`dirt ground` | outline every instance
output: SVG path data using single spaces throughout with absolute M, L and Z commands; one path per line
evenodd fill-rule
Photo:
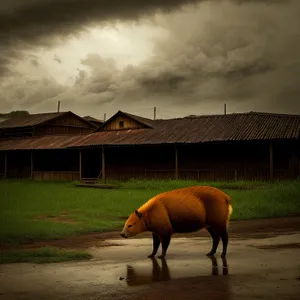
M 119 232 L 84 235 L 46 243 L 52 245 L 70 248 L 85 249 L 93 255 L 93 259 L 88 261 L 39 265 L 31 264 L 14 264 L 0 265 L 0 299 L 39 299 L 43 300 L 64 299 L 97 299 L 102 300 L 113 299 L 117 300 L 126 299 L 158 300 L 201 299 L 299 299 L 300 291 L 300 218 L 282 218 L 274 219 L 230 222 L 230 238 L 227 258 L 222 260 L 220 256 L 221 247 L 214 258 L 205 257 L 211 246 L 211 241 L 205 231 L 185 236 L 179 234 L 172 240 L 165 260 L 146 258 L 152 249 L 152 241 L 148 233 L 137 238 L 124 240 L 119 237 Z M 46 244 L 42 243 L 31 243 L 21 247 L 36 247 Z

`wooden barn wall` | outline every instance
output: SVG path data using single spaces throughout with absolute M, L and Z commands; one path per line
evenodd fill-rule
M 142 124 L 128 117 L 124 116 L 117 116 L 107 124 L 101 129 L 102 131 L 109 130 L 129 129 L 137 129 L 144 128 L 146 127 Z M 122 128 L 119 127 L 121 121 L 125 122 L 124 123 L 124 127 Z
M 236 179 L 251 180 L 266 180 L 270 179 L 270 141 L 249 141 L 245 142 L 235 142 L 178 147 L 178 163 L 181 175 L 186 178 L 190 177 L 199 179 L 224 180 L 232 180 Z M 273 152 L 273 179 L 282 179 L 297 178 L 299 175 L 299 167 L 297 171 L 297 157 L 294 153 L 296 149 L 296 142 L 276 141 L 272 142 Z
M 34 152 L 34 171 L 79 171 L 79 154 L 78 150 L 68 150 L 62 149 L 64 150 L 42 150 Z
M 7 152 L 7 178 L 29 178 L 31 175 L 31 152 L 29 151 L 9 151 L 11 152 Z
M 37 181 L 64 181 L 69 182 L 74 181 L 78 181 L 80 180 L 80 176 L 79 172 L 58 171 L 34 171 L 33 174 L 33 179 Z
M 65 115 L 61 117 L 54 120 L 49 121 L 48 124 L 53 125 L 53 124 L 58 125 L 74 126 L 86 128 L 90 128 L 91 127 L 87 123 L 80 119 L 72 115 Z
M 33 175 L 33 179 L 38 180 L 68 181 L 80 180 L 79 165 L 79 150 L 42 150 L 40 151 L 35 151 L 33 155 L 34 167 Z
M 178 175 L 182 178 L 204 180 L 228 180 L 252 178 L 254 179 L 261 180 L 269 174 L 269 146 L 262 143 L 252 143 L 248 145 L 244 143 L 230 142 L 232 143 L 212 143 L 200 145 L 189 145 L 178 147 L 178 163 L 180 171 Z
M 33 129 L 31 128 L 8 128 L 4 129 L 0 129 L 0 138 L 18 137 L 29 137 L 33 136 Z
M 178 174 L 178 179 L 207 180 L 268 180 L 270 176 L 270 142 L 264 141 L 262 142 L 237 142 L 196 145 L 185 145 L 177 146 Z M 164 179 L 175 179 L 175 146 L 171 145 L 167 146 L 155 146 L 105 147 L 105 169 L 106 179 L 127 180 L 131 178 Z M 58 180 L 71 181 L 80 179 L 79 150 L 39 150 L 33 152 L 33 178 L 37 180 Z M 273 145 L 273 179 L 293 179 L 300 177 L 300 141 L 275 141 Z M 7 178 L 22 178 L 31 176 L 31 151 L 10 151 L 7 155 Z M 81 150 L 82 169 L 82 178 L 97 178 L 102 170 L 102 148 L 97 148 Z M 5 159 L 4 152 L 0 152 L 0 174 L 4 172 Z
M 47 125 L 38 126 L 40 127 L 35 128 L 35 135 L 39 136 L 46 135 L 60 135 L 71 134 L 69 135 L 75 134 L 73 135 L 80 134 L 87 134 L 91 132 L 91 128 L 85 128 L 72 126 L 64 125 L 51 125 L 45 124 Z
M 132 178 L 147 178 L 166 179 L 174 177 L 175 161 L 175 154 L 173 146 L 135 146 L 131 147 L 127 147 L 109 148 L 105 149 L 105 169 L 107 179 L 126 180 Z
M 249 142 L 211 143 L 199 145 L 187 145 L 177 146 L 178 168 L 178 178 L 188 180 L 266 180 L 270 179 L 270 143 L 267 141 L 253 141 Z M 106 175 L 107 179 L 114 179 L 123 180 L 131 178 L 149 178 L 162 179 L 175 178 L 175 150 L 174 146 L 140 146 L 138 147 L 114 148 L 109 148 L 105 150 L 106 169 Z M 273 143 L 273 179 L 293 179 L 300 176 L 299 147 L 299 142 L 277 141 Z

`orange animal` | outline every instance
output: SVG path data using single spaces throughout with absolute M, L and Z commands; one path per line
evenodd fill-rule
M 154 257 L 156 254 L 161 243 L 162 251 L 159 258 L 165 257 L 173 233 L 185 233 L 197 231 L 205 228 L 210 234 L 212 238 L 212 246 L 211 251 L 206 255 L 211 256 L 215 254 L 221 238 L 222 239 L 223 249 L 221 256 L 225 257 L 227 252 L 228 238 L 228 225 L 230 216 L 232 212 L 232 207 L 230 203 L 230 197 L 219 189 L 208 186 L 193 186 L 179 189 L 162 193 L 150 199 L 136 211 L 130 215 L 125 224 L 121 234 L 122 238 L 129 238 L 146 231 L 152 232 L 153 242 L 153 252 L 147 257 Z

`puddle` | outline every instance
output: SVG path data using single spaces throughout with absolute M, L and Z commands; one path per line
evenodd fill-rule
M 126 267 L 126 275 L 125 279 L 128 286 L 136 286 L 154 283 L 155 282 L 162 282 L 183 278 L 187 279 L 203 277 L 223 275 L 224 276 L 228 275 L 228 267 L 226 258 L 221 260 L 222 262 L 221 266 L 219 265 L 216 257 L 208 257 L 206 263 L 204 262 L 201 263 L 193 261 L 182 261 L 178 260 L 169 262 L 165 259 L 150 259 L 150 262 L 145 262 L 138 264 L 128 264 Z
M 271 249 L 269 250 L 274 249 L 298 249 L 296 248 L 300 249 L 300 243 L 293 243 L 289 244 L 283 244 L 271 245 L 267 245 L 253 246 L 259 249 Z
M 39 265 L 29 264 L 1 265 L 0 280 L 1 299 L 73 299 L 99 299 L 104 300 L 113 299 L 117 300 L 126 299 L 163 300 L 196 299 L 200 297 L 204 299 L 251 299 L 259 297 L 266 299 L 283 298 L 296 299 L 299 291 L 299 283 L 300 249 L 294 247 L 299 242 L 300 234 L 259 240 L 255 239 L 243 240 L 230 239 L 226 260 L 220 257 L 221 248 L 213 258 L 205 255 L 211 247 L 211 241 L 206 238 L 177 238 L 172 241 L 165 259 L 150 259 L 146 257 L 152 251 L 152 240 L 148 238 L 125 240 L 107 240 L 107 247 L 93 247 L 88 250 L 95 257 L 90 261 Z M 273 245 L 278 248 L 271 250 L 267 248 Z

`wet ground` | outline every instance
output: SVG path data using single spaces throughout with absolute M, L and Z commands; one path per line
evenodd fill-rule
M 260 221 L 232 222 L 227 259 L 223 261 L 220 256 L 220 247 L 214 258 L 209 258 L 204 255 L 210 250 L 211 241 L 205 233 L 194 234 L 188 237 L 180 236 L 172 240 L 165 260 L 147 258 L 147 254 L 151 253 L 152 241 L 147 234 L 140 238 L 123 240 L 115 233 L 103 235 L 108 239 L 95 239 L 92 247 L 88 246 L 88 251 L 94 256 L 93 260 L 82 262 L 73 262 L 41 265 L 27 264 L 0 265 L 0 299 L 39 299 L 43 300 L 64 299 L 97 299 L 101 300 L 114 299 L 153 299 L 157 300 L 202 299 L 300 299 L 300 222 L 299 218 Z

